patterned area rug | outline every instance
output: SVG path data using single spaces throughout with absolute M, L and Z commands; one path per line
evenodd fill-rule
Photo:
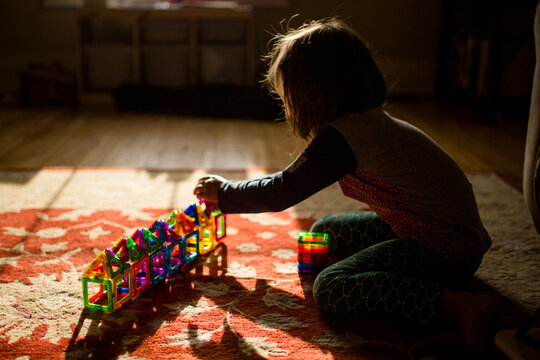
M 149 289 L 116 313 L 108 314 L 84 310 L 81 283 L 82 271 L 93 258 L 120 236 L 131 234 L 135 228 L 147 226 L 176 208 L 184 208 L 196 200 L 190 192 L 203 171 L 152 171 L 132 169 L 98 169 L 51 168 L 38 170 L 0 171 L 0 305 L 3 313 L 0 319 L 0 359 L 116 358 L 131 359 L 376 359 L 476 358 L 463 344 L 459 333 L 451 326 L 428 330 L 405 324 L 337 318 L 320 313 L 314 304 L 311 293 L 313 278 L 299 276 L 296 269 L 296 241 L 299 230 L 307 230 L 313 221 L 322 215 L 366 207 L 342 196 L 337 185 L 325 190 L 295 207 L 284 212 L 252 215 L 229 215 L 226 240 L 211 255 L 204 258 L 189 272 L 179 273 Z M 520 324 L 540 302 L 540 239 L 535 232 L 520 193 L 492 173 L 467 174 L 474 187 L 484 222 L 494 241 L 472 285 L 482 291 L 496 291 L 505 299 L 506 309 L 500 320 L 500 327 L 512 327 Z M 263 170 L 220 172 L 225 177 L 238 179 L 263 175 Z M 493 358 L 499 354 L 492 348 Z

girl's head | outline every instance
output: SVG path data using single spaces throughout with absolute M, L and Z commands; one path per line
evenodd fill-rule
M 346 23 L 336 17 L 322 20 L 309 22 L 298 28 L 276 36 L 272 51 L 268 56 L 269 66 L 265 81 L 266 85 L 282 99 L 285 115 L 295 134 L 305 139 L 317 134 L 325 123 L 346 112 L 358 112 L 384 104 L 387 94 L 386 85 L 382 75 L 366 45 Z

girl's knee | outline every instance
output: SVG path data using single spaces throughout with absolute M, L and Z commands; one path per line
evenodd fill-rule
M 310 232 L 316 232 L 320 233 L 322 232 L 326 232 L 328 227 L 328 221 L 327 217 L 325 217 L 318 219 L 311 227 Z
M 326 284 L 325 275 L 324 277 L 325 270 L 324 270 L 320 273 L 319 273 L 314 282 L 313 287 L 313 293 L 314 295 L 324 288 Z
M 322 275 L 322 271 L 316 278 L 312 288 L 313 296 L 315 303 L 321 308 L 323 308 L 322 303 L 326 303 L 323 299 L 325 291 L 326 288 L 327 290 L 327 283 Z
M 333 287 L 335 287 L 338 276 L 329 269 L 331 268 L 327 268 L 322 271 L 318 275 L 314 282 L 312 291 L 314 300 L 317 305 L 324 311 L 331 311 L 331 307 L 332 303 L 331 299 L 333 291 Z

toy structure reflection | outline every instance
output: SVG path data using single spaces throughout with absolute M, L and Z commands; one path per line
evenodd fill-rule
M 174 210 L 166 220 L 157 220 L 149 229 L 141 228 L 137 229 L 130 237 L 120 237 L 111 248 L 103 251 L 89 264 L 83 273 L 82 282 L 84 303 L 87 308 L 109 312 L 114 312 L 131 299 L 137 296 L 145 289 L 152 286 L 177 271 L 182 270 L 192 261 L 214 249 L 217 245 L 226 235 L 226 217 L 218 210 L 210 212 L 204 202 L 197 204 L 193 204 L 184 210 Z

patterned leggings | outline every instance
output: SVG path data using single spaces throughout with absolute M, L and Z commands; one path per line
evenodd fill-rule
M 366 318 L 380 318 L 403 319 L 429 326 L 438 324 L 440 320 L 440 307 L 443 288 L 459 289 L 463 287 L 479 266 L 482 256 L 458 260 L 448 260 L 438 255 L 416 238 L 399 238 L 387 223 L 382 221 L 379 216 L 371 212 L 351 212 L 327 216 L 317 221 L 312 227 L 311 231 L 329 233 L 329 257 L 343 259 L 322 271 L 315 281 L 313 291 L 315 300 L 322 310 L 335 314 L 360 316 Z

